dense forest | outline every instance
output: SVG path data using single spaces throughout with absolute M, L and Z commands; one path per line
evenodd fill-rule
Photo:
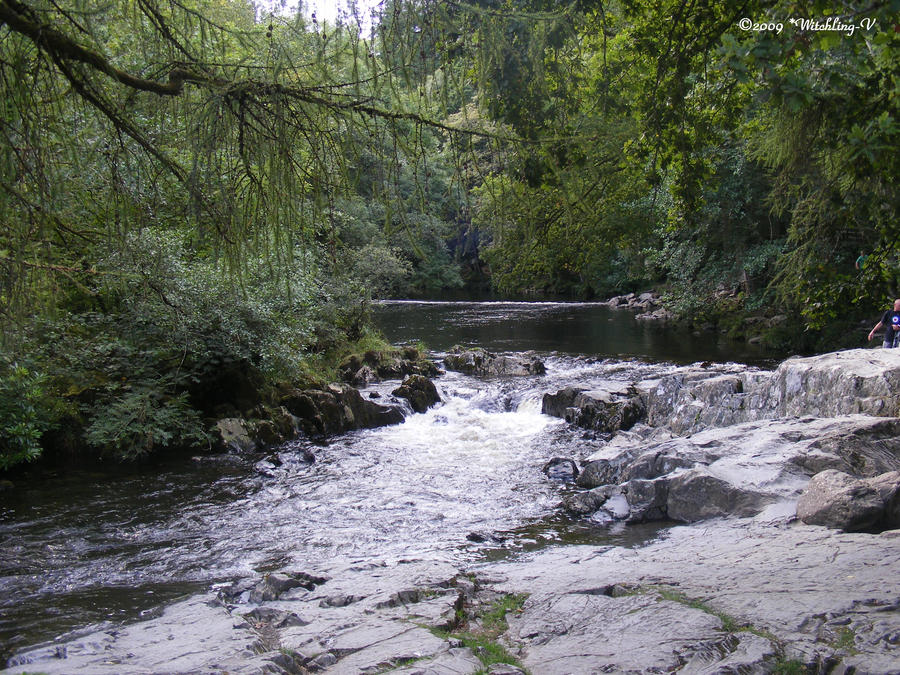
M 292 7 L 226 0 L 0 0 L 0 332 L 0 471 L 53 450 L 129 459 L 162 450 L 206 445 L 209 419 L 260 404 L 269 388 L 328 380 L 347 354 L 385 347 L 368 322 L 373 297 L 433 297 L 452 289 L 510 297 L 600 298 L 655 287 L 678 317 L 736 331 L 746 316 L 778 317 L 765 339 L 805 350 L 861 342 L 849 328 L 876 315 L 900 290 L 898 266 L 900 145 L 900 0 L 862 2 L 555 0 L 387 0 L 374 10 L 352 5 L 331 22 Z

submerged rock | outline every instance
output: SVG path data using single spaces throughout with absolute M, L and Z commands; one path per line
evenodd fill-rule
M 565 482 L 573 482 L 579 476 L 579 472 L 576 462 L 570 458 L 556 457 L 547 462 L 542 468 L 542 472 L 552 480 L 557 480 Z
M 517 376 L 538 375 L 546 373 L 546 367 L 538 357 L 518 354 L 514 355 L 498 355 L 479 348 L 466 349 L 460 346 L 454 346 L 443 360 L 447 369 L 471 375 L 484 376 Z

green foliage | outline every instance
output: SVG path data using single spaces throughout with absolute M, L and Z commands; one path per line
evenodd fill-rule
M 527 594 L 506 594 L 491 604 L 481 615 L 482 628 L 491 633 L 502 633 L 508 628 L 506 617 L 509 612 L 520 613 L 527 598 Z
M 773 671 L 776 675 L 803 675 L 809 672 L 805 665 L 802 661 L 794 659 L 790 660 L 781 659 L 775 663 Z
M 521 667 L 519 661 L 498 641 L 498 637 L 508 629 L 506 617 L 509 612 L 520 612 L 527 598 L 526 594 L 506 594 L 495 600 L 488 606 L 478 611 L 475 617 L 480 623 L 468 629 L 449 632 L 438 629 L 432 629 L 433 633 L 444 639 L 452 637 L 460 641 L 473 652 L 483 665 L 483 669 L 477 672 L 487 673 L 490 666 L 499 663 L 506 663 Z M 457 608 L 457 622 L 461 627 L 467 624 L 467 618 L 463 608 Z
M 40 443 L 43 433 L 49 429 L 52 423 L 47 407 L 46 376 L 21 364 L 4 357 L 0 361 L 0 470 L 7 469 L 17 464 L 33 460 L 40 456 L 42 449 Z
M 208 439 L 203 430 L 203 422 L 198 412 L 189 406 L 187 392 L 172 396 L 168 396 L 163 382 L 155 379 L 131 384 L 116 391 L 105 401 L 93 405 L 87 411 L 87 417 L 90 421 L 85 430 L 85 441 L 91 446 L 122 459 L 132 459 L 161 448 L 201 446 Z

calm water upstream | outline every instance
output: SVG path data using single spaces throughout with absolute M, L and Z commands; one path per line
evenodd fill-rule
M 585 456 L 600 443 L 539 412 L 541 394 L 572 384 L 591 385 L 610 380 L 629 380 L 673 368 L 668 363 L 702 360 L 762 361 L 770 355 L 719 342 L 714 335 L 697 336 L 634 321 L 630 314 L 590 304 L 530 303 L 442 303 L 390 302 L 377 306 L 377 320 L 391 341 L 422 341 L 438 352 L 460 342 L 499 351 L 537 350 L 545 360 L 549 372 L 542 377 L 483 380 L 449 372 L 436 381 L 444 403 L 397 426 L 351 433 L 314 447 L 302 440 L 279 448 L 280 468 L 260 467 L 260 457 L 190 460 L 145 470 L 65 473 L 32 481 L 20 480 L 14 489 L 0 492 L 0 658 L 25 647 L 92 624 L 131 620 L 181 595 L 207 589 L 213 583 L 276 569 L 321 570 L 336 562 L 422 558 L 455 561 L 504 555 L 554 542 L 585 541 L 633 545 L 655 535 L 656 526 L 613 530 L 589 521 L 570 521 L 556 508 L 566 487 L 548 480 L 540 468 L 552 456 Z M 472 533 L 499 534 L 500 541 L 479 545 L 466 539 Z M 318 459 L 312 465 L 302 460 L 301 449 L 310 447 Z M 384 399 L 397 382 L 376 385 Z

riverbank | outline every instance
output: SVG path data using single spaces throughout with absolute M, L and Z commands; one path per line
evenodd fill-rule
M 618 430 L 568 427 L 569 432 L 588 436 L 578 463 L 605 461 L 617 468 L 602 485 L 569 492 L 575 496 L 613 487 L 653 484 L 664 508 L 640 518 L 678 518 L 684 522 L 643 547 L 555 546 L 505 561 L 459 565 L 415 555 L 405 559 L 364 559 L 337 564 L 323 560 L 225 584 L 172 605 L 151 620 L 65 639 L 17 656 L 9 672 L 287 672 L 363 672 L 514 673 L 518 667 L 534 673 L 615 672 L 896 672 L 900 647 L 900 588 L 893 568 L 900 557 L 900 531 L 881 527 L 850 533 L 799 522 L 796 507 L 814 475 L 837 468 L 864 479 L 900 469 L 897 409 L 900 389 L 900 352 L 856 350 L 789 361 L 773 371 L 710 364 L 646 370 L 639 380 L 622 380 L 603 395 L 583 397 L 582 402 L 617 404 L 617 393 L 644 399 L 644 418 Z M 685 511 L 684 476 L 700 476 L 701 498 L 713 478 L 719 487 L 713 509 Z M 621 489 L 614 509 L 603 501 L 586 517 L 631 516 L 637 491 Z M 638 467 L 659 474 L 635 476 Z M 519 666 L 497 666 L 495 661 L 515 662 Z

